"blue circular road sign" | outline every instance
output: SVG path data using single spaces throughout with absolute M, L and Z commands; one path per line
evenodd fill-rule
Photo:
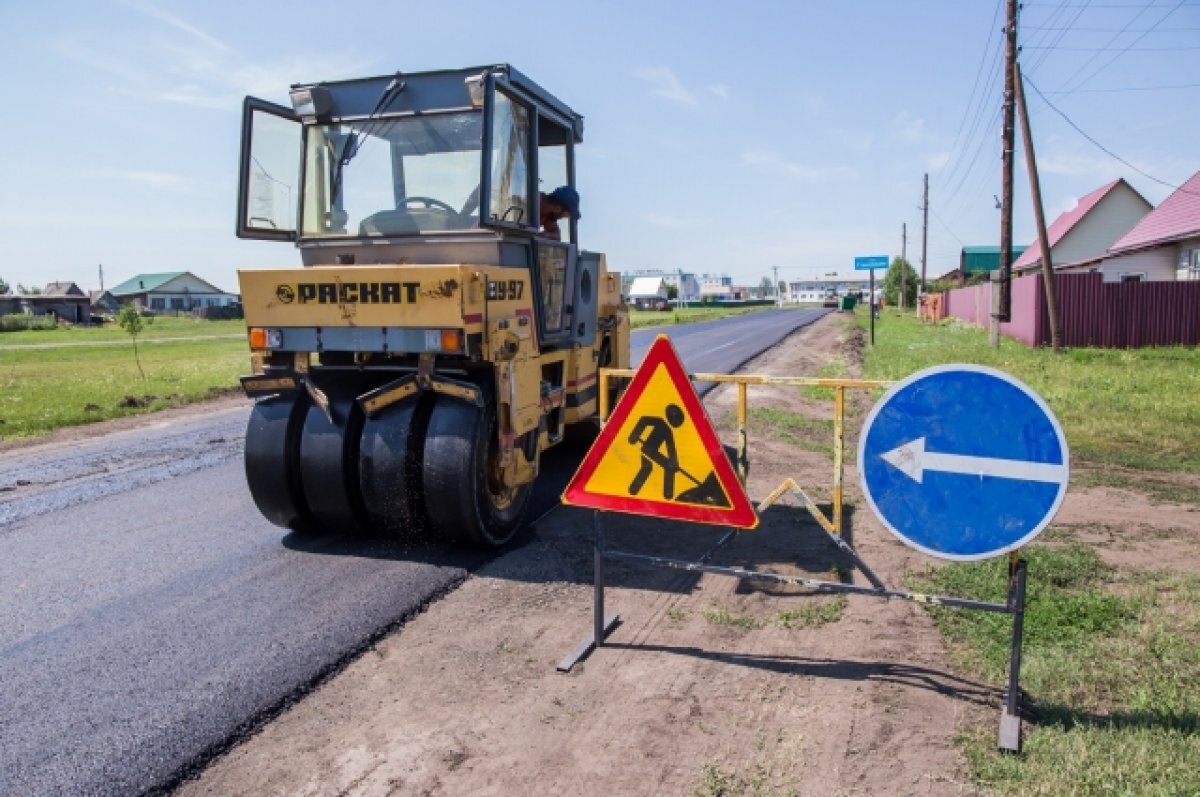
M 946 365 L 922 370 L 893 386 L 869 413 L 859 442 L 858 459 L 862 488 L 872 510 L 889 530 L 906 543 L 930 555 L 953 560 L 975 560 L 1000 555 L 1027 544 L 1050 523 L 1066 495 L 1069 476 L 1068 444 L 1057 420 L 1043 400 L 1019 380 L 995 369 L 971 365 Z

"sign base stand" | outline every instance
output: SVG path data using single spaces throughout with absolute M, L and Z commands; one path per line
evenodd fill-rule
M 1009 675 L 1003 698 L 997 748 L 1007 752 L 1020 753 L 1024 697 L 1019 684 L 1026 589 L 1027 562 L 1016 552 L 1011 552 L 1006 602 L 1002 604 L 948 596 L 919 593 L 888 587 L 841 535 L 825 529 L 826 535 L 852 560 L 871 586 L 749 570 L 743 568 L 708 564 L 708 560 L 729 541 L 739 536 L 737 529 L 732 529 L 696 562 L 609 549 L 605 547 L 603 511 L 594 510 L 595 545 L 594 628 L 557 666 L 558 671 L 567 672 L 601 646 L 619 622 L 618 614 L 604 614 L 605 559 L 610 559 L 644 563 L 657 567 L 759 580 L 810 588 L 819 594 L 855 594 L 887 599 L 898 598 L 922 604 L 1011 614 L 1013 618 Z M 760 512 L 790 485 L 786 484 L 759 507 Z

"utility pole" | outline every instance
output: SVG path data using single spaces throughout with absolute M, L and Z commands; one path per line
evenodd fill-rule
M 906 242 L 907 238 L 906 229 L 906 223 L 902 223 L 902 249 L 900 273 L 900 285 L 899 306 L 901 310 L 906 309 L 906 277 L 907 271 L 906 267 L 907 262 L 906 255 Z
M 678 290 L 677 297 L 679 306 L 686 309 L 687 306 L 684 283 L 684 275 L 681 268 L 678 268 Z
M 778 266 L 773 266 L 774 278 L 774 289 L 775 303 L 776 307 L 781 307 L 781 301 L 779 289 L 778 272 Z
M 99 274 L 100 292 L 103 293 L 104 291 L 104 285 L 103 268 L 102 263 L 98 265 Z
M 922 244 L 921 257 L 921 276 L 919 286 L 919 292 L 924 295 L 926 288 L 926 271 L 927 241 L 929 198 L 929 187 L 928 174 L 924 173 L 923 210 Z
M 1039 176 L 1036 164 L 1030 125 L 1019 64 L 1014 64 L 1014 79 L 1017 103 L 1020 113 L 1023 142 L 1040 249 L 1044 286 L 1053 351 L 1057 354 L 1061 353 L 1062 335 L 1056 299 L 1055 278 L 1045 223 Z
M 997 275 L 993 273 L 991 325 L 989 343 L 994 348 L 998 348 L 1000 323 L 1009 321 L 1011 316 L 1011 268 L 1013 208 L 1013 168 L 1015 93 L 1013 76 L 1016 59 L 1017 27 L 1017 0 L 1006 0 L 1005 53 L 1004 79 L 1005 83 L 1002 130 L 1002 195 L 1000 245 L 1000 267 Z

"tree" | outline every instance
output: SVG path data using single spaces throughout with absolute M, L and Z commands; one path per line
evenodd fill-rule
M 0 294 L 7 294 L 9 291 L 10 285 L 0 276 Z
M 27 287 L 22 284 L 18 284 L 17 287 L 18 293 L 25 295 L 40 295 L 42 292 L 41 288 L 35 286 Z
M 677 299 L 679 295 L 679 291 L 677 286 L 673 285 L 667 285 L 667 298 L 671 300 Z
M 905 308 L 915 308 L 919 278 L 913 267 L 905 258 L 895 257 L 888 269 L 884 278 L 883 295 L 884 301 L 889 305 L 894 307 L 899 305 L 901 285 L 901 275 L 904 274 L 905 288 Z
M 764 276 L 760 281 L 759 290 L 759 298 L 769 298 L 772 294 L 772 280 L 768 277 Z
M 144 330 L 145 326 L 153 323 L 153 317 L 142 318 L 136 303 L 128 302 L 122 305 L 117 318 L 120 327 L 128 333 L 132 340 L 135 359 L 141 377 L 145 380 L 145 375 L 141 366 L 137 346 L 137 337 Z

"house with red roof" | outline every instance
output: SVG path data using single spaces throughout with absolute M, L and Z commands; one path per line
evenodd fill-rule
M 1154 206 L 1121 177 L 1080 198 L 1075 207 L 1059 216 L 1047 229 L 1051 258 L 1056 271 L 1087 271 L 1104 270 L 1101 261 L 1109 254 L 1109 248 L 1147 216 Z M 1012 265 L 1015 275 L 1041 270 L 1041 249 L 1036 239 Z M 1105 273 L 1105 281 L 1120 281 L 1115 274 L 1111 277 Z
M 1197 172 L 1158 206 L 1113 244 L 1101 265 L 1103 272 L 1123 275 L 1122 281 L 1189 281 L 1200 280 L 1200 172 Z

